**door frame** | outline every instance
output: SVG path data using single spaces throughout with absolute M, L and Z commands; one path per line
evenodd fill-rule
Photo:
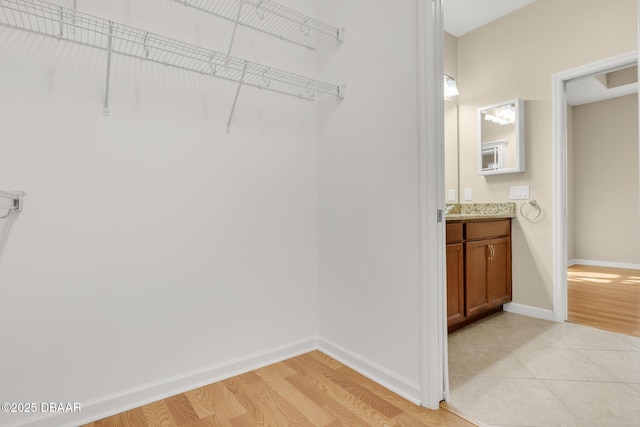
M 557 73 L 552 76 L 552 147 L 553 189 L 553 284 L 553 320 L 557 322 L 564 322 L 567 318 L 567 275 L 568 261 L 567 256 L 568 234 L 567 201 L 568 197 L 567 180 L 567 115 L 565 86 L 568 81 L 579 78 L 595 75 L 628 65 L 636 64 L 638 60 L 638 52 L 634 51 L 581 66 Z
M 420 397 L 421 405 L 431 409 L 439 409 L 439 403 L 447 398 L 448 391 L 447 335 L 446 310 L 446 257 L 444 211 L 445 190 L 444 179 L 444 65 L 443 61 L 444 39 L 442 8 L 442 0 L 416 0 L 417 22 L 418 134 L 419 243 L 419 337 Z

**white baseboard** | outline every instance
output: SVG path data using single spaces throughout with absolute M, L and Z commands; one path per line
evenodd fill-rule
M 633 269 L 640 270 L 640 264 L 634 263 L 625 263 L 605 261 L 594 260 L 578 259 L 573 259 L 568 262 L 568 266 L 577 265 L 581 265 L 603 267 L 615 268 L 628 269 Z
M 421 405 L 420 396 L 420 385 L 393 372 L 384 367 L 357 354 L 325 339 L 320 338 L 318 341 L 318 349 L 333 358 L 359 373 L 417 405 Z
M 63 427 L 72 427 L 91 422 L 163 399 L 178 394 L 216 382 L 303 354 L 318 348 L 318 340 L 314 338 L 309 338 L 281 346 L 269 349 L 222 363 L 206 367 L 138 386 L 96 399 L 81 403 L 81 412 L 72 414 L 57 413 L 36 415 L 3 425 L 3 427 L 49 427 L 53 425 Z
M 545 309 L 511 302 L 503 305 L 503 310 L 508 312 L 551 321 L 554 321 L 553 310 Z
M 63 427 L 72 427 L 88 423 L 136 408 L 159 400 L 238 375 L 315 350 L 320 350 L 363 375 L 414 403 L 420 405 L 420 389 L 418 384 L 326 339 L 309 338 L 225 362 L 145 384 L 81 403 L 81 413 L 62 413 L 42 414 L 18 420 L 1 427 L 48 427 L 53 425 Z

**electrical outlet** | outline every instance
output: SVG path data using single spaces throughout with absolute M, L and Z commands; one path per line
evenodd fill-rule
M 449 202 L 454 202 L 455 200 L 455 189 L 449 189 L 447 198 Z
M 464 197 L 465 201 L 471 201 L 472 199 L 472 189 L 470 188 L 465 188 L 464 191 Z
M 513 200 L 524 200 L 529 199 L 529 186 L 511 186 L 510 189 L 510 199 Z

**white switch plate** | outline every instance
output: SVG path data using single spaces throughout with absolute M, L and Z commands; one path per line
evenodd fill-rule
M 511 186 L 510 189 L 510 199 L 512 200 L 516 200 L 529 199 L 529 186 Z
M 472 189 L 470 188 L 465 188 L 464 191 L 464 197 L 465 201 L 471 201 L 472 199 Z
M 448 195 L 447 197 L 449 202 L 454 202 L 455 200 L 455 189 L 449 189 L 448 191 Z

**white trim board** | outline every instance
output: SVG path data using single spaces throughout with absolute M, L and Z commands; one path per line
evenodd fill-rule
M 3 425 L 3 427 L 48 427 L 54 425 L 62 427 L 73 427 L 91 422 L 133 409 L 159 400 L 254 370 L 318 349 L 318 341 L 315 337 L 301 340 L 217 364 L 141 385 L 85 402 L 81 402 L 81 412 L 76 414 L 53 413 L 36 415 Z
M 378 364 L 339 345 L 328 340 L 320 338 L 319 343 L 318 350 L 326 354 L 359 373 L 417 405 L 421 405 L 420 398 L 420 385 L 389 370 Z
M 422 405 L 431 409 L 438 409 L 440 401 L 448 397 L 448 364 L 447 351 L 445 231 L 444 222 L 438 220 L 438 212 L 442 214 L 445 199 L 444 170 L 444 89 L 442 82 L 444 73 L 443 56 L 443 31 L 442 0 L 416 0 L 418 38 L 417 44 L 418 115 L 416 119 L 418 130 L 418 154 L 419 256 L 419 334 L 420 400 Z
M 88 423 L 130 410 L 172 396 L 248 372 L 315 350 L 319 350 L 384 387 L 417 405 L 421 404 L 420 398 L 421 390 L 420 385 L 364 357 L 328 340 L 314 337 L 305 339 L 207 367 L 166 378 L 81 403 L 82 412 L 75 414 L 54 413 L 37 415 L 6 424 L 1 427 L 47 427 L 53 425 L 64 427 L 72 427 Z
M 616 68 L 637 63 L 639 53 L 635 51 L 629 53 L 609 58 L 554 74 L 552 78 L 552 157 L 553 179 L 553 274 L 553 316 L 555 321 L 562 322 L 567 319 L 567 228 L 567 156 L 566 133 L 566 100 L 565 83 L 570 80 L 597 74 Z
M 503 310 L 507 312 L 531 317 L 541 319 L 552 321 L 554 320 L 553 311 L 548 309 L 544 309 L 532 306 L 525 305 L 511 302 L 503 305 Z
M 634 263 L 627 263 L 604 261 L 596 260 L 576 259 L 568 261 L 568 266 L 579 265 L 614 268 L 640 270 L 640 264 Z

